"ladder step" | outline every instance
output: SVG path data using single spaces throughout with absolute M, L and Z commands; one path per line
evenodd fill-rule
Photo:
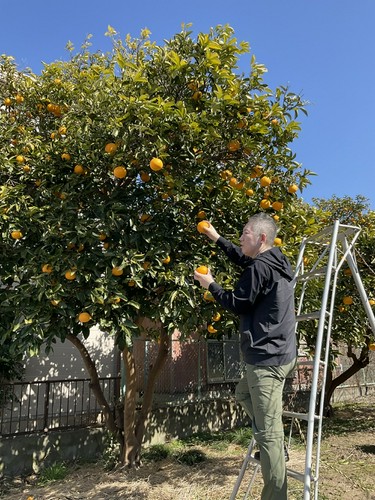
M 308 413 L 303 413 L 288 411 L 283 411 L 283 416 L 289 418 L 296 418 L 296 419 L 308 421 L 309 417 Z M 314 416 L 314 420 L 317 421 L 321 420 L 321 418 L 320 416 L 315 414 Z
M 322 276 L 325 276 L 327 273 L 327 266 L 324 266 L 324 267 L 317 269 L 311 271 L 303 274 L 296 277 L 296 280 L 300 282 L 307 281 L 310 279 L 315 278 Z
M 320 318 L 321 312 L 319 309 L 318 311 L 314 311 L 309 313 L 298 315 L 296 317 L 296 321 L 305 321 L 314 319 L 318 319 Z M 327 315 L 330 313 L 326 312 L 326 316 Z
M 298 472 L 291 469 L 287 468 L 287 475 L 303 483 L 305 482 L 305 474 L 303 473 Z M 311 481 L 313 484 L 316 480 L 316 478 L 315 477 L 311 477 Z

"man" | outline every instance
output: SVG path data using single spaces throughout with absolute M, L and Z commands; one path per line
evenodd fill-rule
M 210 291 L 217 302 L 227 309 L 239 315 L 240 323 L 241 348 L 246 366 L 246 373 L 236 387 L 236 398 L 251 418 L 254 437 L 260 449 L 260 460 L 264 484 L 261 500 L 287 500 L 287 482 L 284 449 L 284 433 L 282 421 L 282 394 L 286 377 L 295 369 L 297 351 L 295 329 L 294 292 L 292 269 L 289 262 L 279 248 L 273 246 L 277 228 L 273 218 L 264 213 L 259 213 L 250 218 L 243 230 L 239 247 L 219 235 L 215 228 L 211 225 L 205 230 L 205 234 L 220 247 L 231 261 L 243 268 L 243 272 L 233 290 L 227 291 L 216 283 L 210 271 L 206 275 L 195 272 L 194 277 L 202 286 Z

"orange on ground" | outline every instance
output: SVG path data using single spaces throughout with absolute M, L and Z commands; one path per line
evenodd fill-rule
M 112 155 L 117 151 L 117 145 L 114 143 L 107 143 L 104 148 L 106 153 Z
M 206 231 L 211 225 L 208 221 L 204 220 L 202 221 L 200 221 L 197 225 L 197 229 L 199 233 L 205 233 Z
M 196 269 L 195 271 L 200 274 L 208 274 L 208 267 L 203 265 L 202 265 L 197 268 Z
M 150 162 L 150 166 L 151 170 L 156 171 L 160 171 L 163 167 L 163 163 L 161 159 L 155 157 L 153 158 L 152 158 Z
M 51 273 L 53 269 L 51 265 L 49 264 L 46 264 L 42 265 L 42 272 L 45 273 Z
M 120 276 L 123 274 L 124 270 L 116 266 L 112 268 L 112 272 L 111 270 L 113 276 Z
M 78 321 L 82 323 L 85 323 L 91 320 L 91 315 L 87 312 L 81 312 L 78 316 Z
M 113 171 L 114 176 L 117 178 L 122 179 L 126 177 L 127 171 L 125 167 L 121 166 L 117 166 Z
M 19 230 L 15 230 L 11 232 L 11 236 L 12 238 L 18 240 L 16 239 L 21 239 L 23 236 L 22 232 Z
M 345 296 L 343 299 L 343 303 L 346 305 L 350 305 L 353 304 L 353 298 L 350 296 Z

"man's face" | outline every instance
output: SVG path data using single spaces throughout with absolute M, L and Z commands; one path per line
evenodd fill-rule
M 244 227 L 243 232 L 240 238 L 241 249 L 244 255 L 254 258 L 257 256 L 262 245 L 263 240 L 262 235 L 256 235 L 249 224 L 246 224 Z

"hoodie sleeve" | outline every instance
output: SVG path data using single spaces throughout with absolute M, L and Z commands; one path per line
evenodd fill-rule
M 242 267 L 246 267 L 252 259 L 249 257 L 244 255 L 240 247 L 236 245 L 222 237 L 220 237 L 216 243 L 219 248 L 224 251 L 226 255 L 233 263 Z
M 242 274 L 234 289 L 226 291 L 220 285 L 215 282 L 210 284 L 209 289 L 216 301 L 224 308 L 231 311 L 236 314 L 244 314 L 250 312 L 259 294 L 262 291 L 266 277 L 262 271 L 263 265 L 261 269 L 257 265 L 253 265 L 246 268 Z

